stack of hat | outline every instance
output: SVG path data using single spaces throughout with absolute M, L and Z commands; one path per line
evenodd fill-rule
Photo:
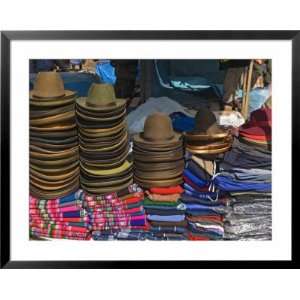
M 115 192 L 132 184 L 132 163 L 128 159 L 128 153 L 129 149 L 128 136 L 125 120 L 126 110 L 126 101 L 123 99 L 116 99 L 113 86 L 108 84 L 92 84 L 87 97 L 78 98 L 76 102 L 76 110 L 77 122 L 79 130 L 79 137 L 81 181 L 81 185 L 84 190 L 92 194 L 99 194 Z
M 29 209 L 30 223 L 30 236 L 36 238 L 60 238 L 86 240 L 90 238 L 90 234 L 89 221 L 87 213 L 83 207 L 83 202 L 79 198 L 81 192 L 80 190 L 65 197 L 48 200 L 41 200 L 31 196 L 30 199 Z
M 224 129 L 217 125 L 217 121 L 215 116 L 212 111 L 204 107 L 198 111 L 195 118 L 195 128 L 191 131 L 185 133 L 186 150 L 190 153 L 194 154 L 205 155 L 217 155 L 225 152 L 229 150 L 231 146 L 232 142 L 232 137 L 229 131 Z
M 63 82 L 59 74 L 55 72 L 39 72 L 36 78 L 33 89 L 30 93 L 30 191 L 33 196 L 44 199 L 50 199 L 64 196 L 77 190 L 79 186 L 78 138 L 75 115 L 75 103 L 76 93 L 65 89 Z
M 258 146 L 266 147 L 267 148 L 271 148 L 272 130 L 272 109 L 267 106 L 259 109 L 251 113 L 250 120 L 239 129 L 239 136 L 240 140 L 251 145 Z
M 167 115 L 160 113 L 154 113 L 147 118 L 144 125 L 144 132 L 137 134 L 133 136 L 134 173 L 134 178 L 136 183 L 145 188 L 174 186 L 182 183 L 182 174 L 184 166 L 183 154 L 183 142 L 180 134 L 175 133 L 173 130 L 171 120 Z

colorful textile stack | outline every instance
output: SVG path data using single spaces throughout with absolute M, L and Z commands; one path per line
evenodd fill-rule
M 79 167 L 78 144 L 78 137 L 75 116 L 75 103 L 76 93 L 68 90 L 64 90 L 64 85 L 59 73 L 53 72 L 41 72 L 37 75 L 33 90 L 30 93 L 30 193 L 35 197 L 43 199 L 50 199 L 62 197 L 76 191 L 79 187 Z
M 178 186 L 169 187 L 163 188 L 164 187 L 151 188 L 146 192 L 146 196 L 144 202 L 144 207 L 146 211 L 148 221 L 151 227 L 149 232 L 148 239 L 153 240 L 182 240 L 186 239 L 187 225 L 185 218 L 185 206 L 181 203 L 180 198 L 183 191 L 182 187 L 178 185 Z
M 271 108 L 262 108 L 252 113 L 249 122 L 240 129 L 240 137 L 234 141 L 231 151 L 226 154 L 223 161 L 220 166 L 220 174 L 216 176 L 215 181 L 216 186 L 225 191 L 230 192 L 232 212 L 225 217 L 225 238 L 232 240 L 271 240 L 272 236 L 272 209 L 271 192 L 272 188 L 271 179 L 272 158 L 271 151 Z
M 188 239 L 193 240 L 218 240 L 223 238 L 224 234 L 224 228 L 223 219 L 228 210 L 227 206 L 228 202 L 227 197 L 223 194 L 211 190 L 212 182 L 211 182 L 214 169 L 214 162 L 205 160 L 195 156 L 191 156 L 188 160 L 184 172 L 184 192 L 180 199 L 185 205 L 186 218 L 189 230 Z
M 76 104 L 76 112 L 79 131 L 80 167 L 80 179 L 82 188 L 89 193 L 99 195 L 99 194 L 116 192 L 129 186 L 132 182 L 132 163 L 128 159 L 128 153 L 129 149 L 128 136 L 125 120 L 126 110 L 126 100 L 115 98 L 114 90 L 113 86 L 106 84 L 92 84 L 87 97 L 77 99 Z
M 160 113 L 155 113 L 147 117 L 144 126 L 144 132 L 133 136 L 134 175 L 134 181 L 144 188 L 159 187 L 167 187 L 177 185 L 182 183 L 182 174 L 184 166 L 183 153 L 183 142 L 180 134 L 175 133 L 173 130 L 171 120 L 167 115 Z
M 80 193 L 80 197 L 84 202 L 87 209 L 90 221 L 93 240 L 112 240 L 116 239 L 125 240 L 141 240 L 145 239 L 145 234 L 147 230 L 146 218 L 143 206 L 143 199 L 144 195 L 142 189 L 135 184 L 134 184 L 116 193 L 112 193 L 95 196 L 96 195 L 90 195 L 85 192 Z
M 47 200 L 40 200 L 30 195 L 29 211 L 30 223 L 30 236 L 34 238 L 56 238 L 65 239 L 86 240 L 90 240 L 90 234 L 89 221 L 87 213 L 83 207 L 83 203 L 79 198 L 81 191 L 79 191 L 71 194 L 65 197 Z

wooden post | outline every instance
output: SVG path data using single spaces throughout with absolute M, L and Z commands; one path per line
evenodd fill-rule
M 249 68 L 249 70 L 247 78 L 247 85 L 245 99 L 243 99 L 242 108 L 242 114 L 246 121 L 248 117 L 249 105 L 249 99 L 251 87 L 251 85 L 253 70 L 254 60 L 251 60 Z

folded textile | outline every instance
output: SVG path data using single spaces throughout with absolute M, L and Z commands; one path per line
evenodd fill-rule
M 173 202 L 158 201 L 154 201 L 146 197 L 143 202 L 144 207 L 160 206 L 161 207 L 165 206 L 166 207 L 177 207 L 180 203 L 179 201 Z
M 180 197 L 180 195 L 179 193 L 173 194 L 163 195 L 150 193 L 147 191 L 146 190 L 146 194 L 148 198 L 154 201 L 171 202 L 177 202 Z
M 184 169 L 183 176 L 185 177 L 192 182 L 192 183 L 201 188 L 201 187 L 205 187 L 209 185 L 209 182 L 206 180 L 202 179 L 198 177 L 189 170 L 188 169 Z
M 150 193 L 163 195 L 176 194 L 180 194 L 184 191 L 181 186 L 177 185 L 179 186 L 167 187 L 158 187 L 150 188 Z
M 214 180 L 214 184 L 221 190 L 230 192 L 233 191 L 250 191 L 252 190 L 264 192 L 270 192 L 271 190 L 271 182 L 263 182 L 259 183 L 251 182 L 242 182 L 234 180 L 231 178 L 225 175 L 220 174 L 220 175 L 215 177 Z
M 151 221 L 157 221 L 174 222 L 179 222 L 184 220 L 185 219 L 185 215 L 184 214 L 181 214 L 177 215 L 169 215 L 165 216 L 157 215 L 147 215 L 147 219 Z

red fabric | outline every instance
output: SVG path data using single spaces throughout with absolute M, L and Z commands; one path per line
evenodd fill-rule
M 141 197 L 133 197 L 131 198 L 130 198 L 123 200 L 123 203 L 130 204 L 132 204 L 140 202 L 143 198 Z
M 190 233 L 188 235 L 188 240 L 193 240 L 191 241 L 200 240 L 206 241 L 211 240 L 207 237 L 205 236 L 198 236 L 197 234 L 197 236 Z
M 250 128 L 245 128 L 241 130 L 240 131 L 239 135 L 250 139 L 261 141 L 271 141 L 272 137 L 271 127 L 252 127 Z
M 239 133 L 240 135 L 250 139 L 261 141 L 271 141 L 272 127 L 272 112 L 271 108 L 267 107 L 263 108 L 261 108 L 251 113 L 250 118 L 250 119 L 247 123 L 240 127 Z
M 168 187 L 162 188 L 158 187 L 154 188 L 150 188 L 150 192 L 154 194 L 168 195 L 169 194 L 180 194 L 184 192 L 183 188 L 182 187 L 178 185 L 179 186 Z

